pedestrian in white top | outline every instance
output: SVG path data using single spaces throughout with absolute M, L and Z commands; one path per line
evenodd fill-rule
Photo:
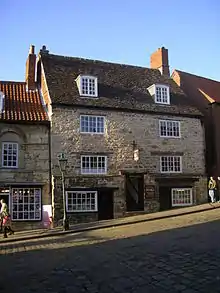
M 211 202 L 214 203 L 215 201 L 215 195 L 216 185 L 216 181 L 212 178 L 214 177 L 210 177 L 210 179 L 208 183 L 209 195 L 211 199 Z

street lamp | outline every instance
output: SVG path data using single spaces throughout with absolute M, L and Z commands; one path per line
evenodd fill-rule
M 67 216 L 66 209 L 65 192 L 65 180 L 64 173 L 66 169 L 67 161 L 67 160 L 64 153 L 62 153 L 58 155 L 58 158 L 59 166 L 62 178 L 62 185 L 63 203 L 63 227 L 64 231 L 69 230 L 69 222 Z

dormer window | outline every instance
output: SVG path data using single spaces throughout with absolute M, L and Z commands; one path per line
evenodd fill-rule
M 0 113 L 2 113 L 4 108 L 4 101 L 5 97 L 3 92 L 0 92 Z
M 169 87 L 168 86 L 156 85 L 155 100 L 156 103 L 166 104 L 170 104 L 169 89 Z
M 148 88 L 148 90 L 152 97 L 154 95 L 155 103 L 160 104 L 165 104 L 169 105 L 170 103 L 170 99 L 169 86 L 160 84 L 154 84 Z
M 77 85 L 79 90 L 80 96 L 89 97 L 98 97 L 98 90 L 97 77 L 91 76 L 79 75 L 76 80 Z

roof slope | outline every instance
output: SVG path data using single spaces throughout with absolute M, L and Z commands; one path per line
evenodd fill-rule
M 200 108 L 202 109 L 202 108 L 207 106 L 207 104 L 215 102 L 220 102 L 220 82 L 214 80 L 199 76 L 189 73 L 178 70 L 174 70 L 173 74 L 171 75 L 174 77 L 174 81 L 177 74 L 178 76 L 179 82 L 177 82 L 181 87 L 187 95 L 194 99 L 194 103 Z
M 24 82 L 4 81 L 0 81 L 0 91 L 4 93 L 5 97 L 4 102 L 4 106 L 3 111 L 0 115 L 0 121 L 12 121 L 35 122 L 44 122 L 48 120 L 48 116 L 41 101 L 40 95 L 38 90 L 34 91 L 26 91 L 26 83 Z
M 189 106 L 189 100 L 183 92 L 172 79 L 161 75 L 159 70 L 142 67 L 120 64 L 111 63 L 100 61 L 71 57 L 67 57 L 49 54 L 41 53 L 39 56 L 42 61 L 48 87 L 53 104 L 73 105 L 118 108 L 125 109 L 172 113 L 172 112 L 198 115 L 202 114 L 198 110 Z M 98 76 L 98 85 L 99 99 L 94 99 L 80 98 L 77 86 L 75 80 L 79 74 Z M 160 83 L 169 85 L 171 94 L 171 106 L 155 104 L 147 89 L 150 86 L 155 83 Z

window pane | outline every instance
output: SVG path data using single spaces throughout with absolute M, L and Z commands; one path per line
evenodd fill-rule
M 81 82 L 81 90 L 83 95 L 94 96 L 96 96 L 96 79 L 94 78 L 82 77 Z
M 169 100 L 168 99 L 168 91 L 166 87 L 156 86 L 156 102 L 159 103 L 168 104 Z
M 84 174 L 105 174 L 106 172 L 106 157 L 104 156 L 81 156 L 81 167 L 82 165 L 81 173 Z
M 37 188 L 23 188 L 19 189 L 12 189 L 12 219 L 17 220 L 40 220 L 41 218 L 41 189 Z
M 68 212 L 81 212 L 79 211 L 86 212 L 97 211 L 96 200 L 95 200 L 97 197 L 97 193 L 96 191 L 92 192 L 74 192 L 68 191 L 67 194 L 67 200 L 68 204 L 67 206 Z M 72 203 L 73 198 L 75 198 L 75 203 Z
M 2 166 L 4 167 L 13 168 L 17 167 L 18 155 L 18 144 L 16 143 L 3 143 L 2 148 L 3 149 L 2 156 Z
M 172 189 L 172 206 L 182 206 L 191 205 L 193 204 L 192 199 L 192 189 L 190 188 L 184 188 L 182 189 Z
M 177 156 L 168 156 L 166 157 L 164 156 L 160 158 L 161 170 L 161 172 L 167 172 L 171 173 L 180 172 L 182 171 L 181 161 L 181 157 Z
M 180 122 L 176 121 L 166 120 L 162 121 L 158 121 L 160 122 L 160 136 L 171 137 L 179 137 L 180 135 Z
M 81 132 L 96 133 L 104 133 L 104 117 L 95 116 L 91 115 L 86 115 L 88 116 L 81 116 L 80 119 L 80 128 Z

